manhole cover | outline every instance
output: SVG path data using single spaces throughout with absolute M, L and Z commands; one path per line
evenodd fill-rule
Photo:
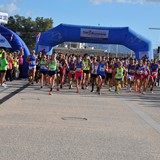
M 63 117 L 60 119 L 64 120 L 68 120 L 79 121 L 83 121 L 87 120 L 87 118 L 77 117 Z

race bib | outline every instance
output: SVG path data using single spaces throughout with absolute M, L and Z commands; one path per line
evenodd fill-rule
M 140 71 L 137 71 L 137 74 L 142 74 L 142 71 L 138 70 Z
M 34 61 L 30 61 L 30 64 L 34 64 Z
M 134 70 L 131 70 L 130 68 L 129 73 L 134 73 Z
M 116 75 L 119 77 L 120 77 L 123 75 L 121 74 Z
M 74 71 L 70 71 L 70 74 L 74 74 Z
M 41 69 L 46 69 L 45 65 L 41 65 Z
M 62 64 L 60 62 L 59 67 L 62 67 Z
M 100 68 L 100 71 L 104 72 L 105 70 L 105 68 Z
M 152 75 L 156 75 L 158 73 L 156 72 L 152 72 Z
M 81 68 L 76 68 L 76 71 L 79 72 L 81 71 Z
M 50 67 L 49 69 L 52 71 L 56 70 L 55 69 L 55 67 Z

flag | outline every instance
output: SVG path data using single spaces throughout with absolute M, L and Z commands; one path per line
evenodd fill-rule
M 13 39 L 13 33 L 10 38 L 10 41 L 14 40 Z
M 37 36 L 36 44 L 37 42 L 38 44 L 41 34 L 41 32 L 39 32 Z

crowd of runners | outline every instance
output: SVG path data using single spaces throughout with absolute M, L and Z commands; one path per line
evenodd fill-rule
M 30 55 L 25 59 L 28 64 L 28 69 L 29 83 L 33 85 L 35 82 L 40 84 L 40 88 L 42 88 L 46 85 L 49 85 L 50 88 L 49 93 L 51 95 L 54 87 L 58 91 L 63 88 L 63 84 L 69 83 L 68 84 L 69 89 L 75 88 L 73 86 L 74 83 L 76 87 L 76 93 L 79 93 L 80 88 L 82 90 L 86 89 L 90 86 L 92 92 L 96 91 L 100 95 L 102 88 L 106 88 L 110 92 L 114 91 L 119 95 L 121 88 L 127 88 L 127 92 L 138 92 L 144 94 L 149 90 L 152 94 L 155 86 L 159 86 L 160 80 L 160 61 L 157 61 L 157 59 L 150 61 L 145 58 L 137 61 L 137 60 L 130 58 L 111 58 L 103 56 L 90 56 L 86 54 L 84 56 L 80 55 L 65 55 L 58 53 L 58 54 L 54 51 L 51 56 L 44 54 L 41 52 L 37 55 L 35 55 L 35 51 L 32 51 Z M 4 50 L 1 50 L 0 55 L 0 82 L 1 86 L 6 87 L 5 81 L 10 80 L 21 78 L 23 70 L 23 52 L 6 53 Z
M 35 55 L 35 51 L 31 51 L 31 55 L 28 56 L 26 60 L 29 66 L 29 83 L 34 85 L 35 81 L 40 83 L 40 88 L 42 88 L 46 85 L 50 85 L 49 95 L 52 95 L 53 89 L 58 91 L 63 88 L 64 84 L 68 83 L 69 89 L 74 89 L 73 84 L 75 84 L 76 92 L 77 94 L 81 88 L 82 90 L 86 89 L 90 86 L 92 92 L 96 92 L 100 95 L 102 88 L 106 88 L 106 84 L 108 86 L 107 89 L 110 93 L 113 91 L 120 95 L 121 88 L 127 88 L 128 93 L 133 91 L 138 92 L 144 94 L 149 91 L 149 92 L 153 93 L 154 88 L 157 84 L 159 87 L 160 75 L 160 63 L 155 59 L 151 61 L 144 59 L 137 60 L 130 58 L 122 58 L 124 59 L 116 58 L 110 58 L 103 56 L 90 56 L 86 54 L 85 56 L 79 55 L 65 55 L 58 53 L 54 52 L 51 56 L 43 54 L 41 52 L 37 55 Z

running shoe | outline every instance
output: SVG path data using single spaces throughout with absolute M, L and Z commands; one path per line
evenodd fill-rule
M 117 94 L 120 94 L 120 92 L 121 91 L 117 90 Z
M 49 91 L 49 95 L 52 95 L 52 91 Z
M 4 83 L 3 82 L 2 87 L 6 88 L 8 86 Z
M 112 88 L 109 88 L 109 91 L 112 92 L 113 91 Z
M 99 95 L 101 95 L 101 92 L 98 92 Z
M 143 92 L 141 93 L 145 95 L 147 93 L 145 91 L 141 91 Z
M 134 91 L 137 92 L 137 87 L 134 87 Z
M 121 88 L 121 84 L 119 82 L 118 87 L 119 88 Z

